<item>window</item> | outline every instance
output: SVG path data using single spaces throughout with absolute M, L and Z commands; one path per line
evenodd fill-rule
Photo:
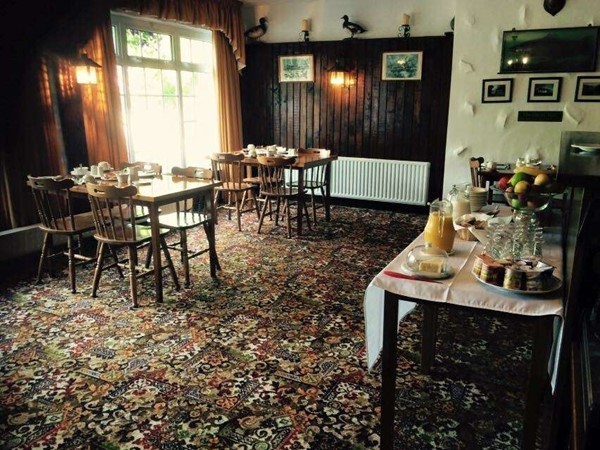
M 125 130 L 130 161 L 149 161 L 161 163 L 167 172 L 172 166 L 206 165 L 208 156 L 213 152 L 220 151 L 218 130 L 216 92 L 213 59 L 212 32 L 208 30 L 112 12 L 113 35 L 118 68 L 118 77 Z

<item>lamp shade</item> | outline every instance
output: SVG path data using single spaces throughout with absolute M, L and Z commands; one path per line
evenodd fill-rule
M 97 84 L 97 75 L 96 70 L 101 67 L 101 66 L 87 56 L 87 55 L 84 51 L 80 56 L 76 63 L 76 77 L 77 83 L 82 84 Z

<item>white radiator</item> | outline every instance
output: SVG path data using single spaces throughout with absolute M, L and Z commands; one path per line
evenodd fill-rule
M 430 163 L 424 162 L 389 160 L 347 157 L 340 157 L 332 163 L 331 182 L 331 196 L 335 197 L 417 205 L 425 205 L 427 201 L 429 181 Z

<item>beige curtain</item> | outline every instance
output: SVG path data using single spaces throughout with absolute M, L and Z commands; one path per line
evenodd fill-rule
M 86 50 L 89 57 L 103 67 L 97 70 L 98 81 L 97 85 L 82 85 L 81 88 L 86 139 L 89 163 L 95 164 L 101 161 L 107 161 L 116 167 L 123 161 L 127 161 L 128 157 L 124 132 L 122 124 L 122 116 L 116 68 L 116 58 L 114 51 L 109 11 L 105 11 L 104 21 L 95 28 L 93 36 L 86 46 Z
M 236 68 L 236 62 L 232 54 L 229 43 L 221 31 L 213 31 L 213 44 L 215 51 L 217 70 L 217 97 L 219 113 L 220 135 L 221 147 L 224 152 L 232 152 L 240 150 L 243 146 L 243 142 L 239 74 Z
M 202 26 L 216 31 L 220 31 L 227 37 L 239 71 L 245 67 L 244 30 L 241 15 L 242 2 L 235 0 L 115 0 L 115 5 L 126 11 L 131 11 L 141 15 L 176 21 L 188 24 Z

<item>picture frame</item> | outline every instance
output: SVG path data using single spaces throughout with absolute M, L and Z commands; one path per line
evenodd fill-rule
M 597 57 L 600 38 L 600 26 L 587 26 L 583 27 L 557 28 L 552 29 L 512 30 L 503 32 L 499 74 L 515 73 L 541 73 L 564 72 L 592 72 L 596 70 Z
M 577 78 L 574 102 L 600 102 L 600 76 L 578 76 Z
M 501 79 L 484 79 L 482 83 L 482 103 L 508 103 L 512 102 L 513 78 L 503 78 Z
M 560 97 L 562 81 L 562 77 L 533 77 L 529 79 L 529 84 L 527 102 L 560 102 Z
M 414 51 L 412 52 L 385 52 L 382 56 L 382 80 L 394 81 L 417 80 L 421 80 L 422 72 L 422 67 L 423 51 Z
M 314 58 L 312 54 L 304 54 L 302 55 L 293 55 L 279 56 L 279 83 L 290 82 L 314 82 Z

